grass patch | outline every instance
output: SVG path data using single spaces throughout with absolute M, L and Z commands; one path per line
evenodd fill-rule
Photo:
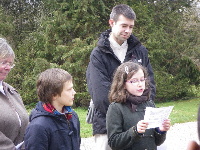
M 181 123 L 197 121 L 197 117 L 198 109 L 200 102 L 200 98 L 195 98 L 197 99 L 186 100 L 172 101 L 174 102 L 157 103 L 156 105 L 157 107 L 161 107 L 174 106 L 174 107 L 170 116 L 171 121 L 172 125 L 176 123 Z
M 86 121 L 87 109 L 83 108 L 81 108 L 77 107 L 79 108 L 74 108 L 74 111 L 78 114 L 80 122 L 80 128 L 81 136 L 82 138 L 91 137 L 92 135 L 92 124 L 90 124 L 86 123 Z

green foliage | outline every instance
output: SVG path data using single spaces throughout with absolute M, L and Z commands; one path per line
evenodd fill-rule
M 157 85 L 157 88 L 156 101 L 161 101 L 163 102 L 175 100 L 182 98 L 195 97 L 195 94 L 191 91 L 189 90 L 187 90 L 192 88 L 189 84 L 189 80 L 187 79 L 186 78 L 181 80 L 174 76 L 166 73 L 167 72 L 161 72 L 155 71 L 155 77 Z
M 199 49 L 195 46 L 200 44 L 199 39 L 199 35 L 197 31 L 197 26 L 199 27 L 196 20 L 188 15 L 193 13 L 188 8 L 186 13 L 186 8 L 182 6 L 187 6 L 187 4 L 183 4 L 184 1 L 177 3 L 165 1 L 161 1 L 154 3 L 149 3 L 149 5 L 144 5 L 144 3 L 139 3 L 136 8 L 144 11 L 137 13 L 138 18 L 137 23 L 141 26 L 136 25 L 136 30 L 140 39 L 144 42 L 144 44 L 149 50 L 149 55 L 153 68 L 155 72 L 155 78 L 157 85 L 157 93 L 156 100 L 159 101 L 173 100 L 173 99 L 189 97 L 197 95 L 191 91 L 192 85 L 199 85 L 200 81 L 200 71 L 197 62 L 195 65 L 194 60 L 197 60 L 197 56 L 199 56 Z M 192 21 L 188 27 L 188 20 Z M 194 28 L 188 28 L 192 26 Z M 192 25 L 195 23 L 196 26 Z M 191 52 L 193 53 L 191 56 Z
M 12 35 L 14 31 L 14 24 L 12 22 L 13 17 L 8 15 L 6 17 L 4 14 L 4 9 L 3 11 L 2 7 L 0 7 L 0 36 L 5 37 L 7 37 L 7 40 L 11 41 L 12 39 Z
M 13 19 L 11 22 L 15 24 L 13 28 L 14 29 L 13 38 L 15 40 L 15 44 L 19 44 L 18 43 L 23 41 L 24 37 L 28 35 L 27 34 L 31 33 L 31 32 L 36 30 L 39 24 L 42 11 L 42 4 L 40 0 L 29 0 L 31 1 L 23 0 L 1 0 L 0 3 L 0 7 L 1 5 L 6 16 L 12 16 L 12 20 Z
M 114 5 L 124 3 L 130 5 L 136 13 L 137 19 L 135 26 L 134 33 L 149 50 L 149 55 L 155 74 L 155 78 L 157 85 L 157 101 L 167 101 L 196 96 L 199 90 L 198 86 L 200 82 L 200 64 L 198 60 L 200 56 L 200 51 L 199 18 L 197 18 L 190 6 L 191 1 L 180 0 L 178 1 L 171 1 L 165 0 L 161 1 L 145 0 L 136 1 L 128 0 L 63 0 L 44 0 L 29 1 L 23 0 L 2 0 L 0 3 L 0 35 L 7 38 L 11 42 L 17 56 L 16 67 L 10 73 L 6 81 L 18 89 L 25 103 L 26 104 L 35 103 L 37 99 L 35 84 L 38 74 L 48 68 L 57 67 L 67 70 L 73 76 L 75 89 L 77 93 L 76 96 L 75 106 L 88 106 L 90 97 L 87 91 L 85 73 L 91 51 L 95 47 L 99 33 L 108 28 L 109 13 Z
M 96 41 L 95 41 L 89 45 L 87 43 L 87 39 L 85 40 L 80 40 L 79 38 L 73 40 L 70 47 L 61 47 L 65 49 L 70 49 L 70 51 L 64 54 L 62 58 L 62 59 L 64 62 L 62 66 L 63 69 L 65 69 L 71 73 L 73 77 L 75 85 L 74 87 L 77 92 L 76 97 L 78 100 L 79 101 L 75 101 L 75 105 L 78 106 L 87 106 L 89 102 L 89 98 L 90 99 L 87 91 L 86 82 L 86 74 L 87 65 L 85 65 L 89 63 L 89 57 L 91 49 L 92 49 L 95 47 Z

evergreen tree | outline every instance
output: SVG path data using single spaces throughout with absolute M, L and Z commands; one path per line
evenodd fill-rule
M 87 106 L 90 99 L 86 85 L 85 73 L 89 60 L 90 53 L 95 46 L 98 39 L 99 34 L 103 31 L 109 28 L 108 21 L 112 7 L 122 3 L 130 5 L 136 13 L 137 18 L 133 32 L 149 50 L 149 55 L 155 74 L 155 78 L 157 85 L 157 101 L 174 100 L 182 98 L 195 96 L 194 87 L 197 88 L 200 82 L 200 72 L 198 63 L 200 42 L 199 39 L 199 18 L 197 18 L 190 7 L 192 1 L 188 0 L 159 0 L 155 1 L 151 0 L 120 0 L 58 0 L 54 1 L 50 0 L 2 0 L 0 3 L 1 8 L 0 11 L 0 34 L 10 40 L 14 48 L 17 58 L 16 66 L 11 72 L 7 81 L 19 90 L 25 104 L 35 103 L 37 100 L 35 83 L 38 74 L 48 68 L 56 67 L 64 69 L 68 71 L 72 74 L 74 81 L 75 89 L 77 93 L 75 104 L 77 106 Z

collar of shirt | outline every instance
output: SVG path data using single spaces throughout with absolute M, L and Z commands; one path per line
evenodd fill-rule
M 113 50 L 114 53 L 118 58 L 121 62 L 122 64 L 125 58 L 128 47 L 127 40 L 125 41 L 124 42 L 122 45 L 120 45 L 110 36 L 109 35 L 110 46 Z
M 4 89 L 3 88 L 2 81 L 0 81 L 0 91 L 5 95 Z
M 118 49 L 122 49 L 126 48 L 126 51 L 128 47 L 127 40 L 125 41 L 124 42 L 122 45 L 119 45 L 110 35 L 109 37 L 110 45 L 115 48 Z

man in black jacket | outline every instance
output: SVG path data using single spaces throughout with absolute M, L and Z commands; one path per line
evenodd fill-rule
M 133 61 L 138 63 L 146 67 L 148 71 L 151 89 L 151 93 L 150 100 L 154 101 L 156 89 L 155 88 L 154 76 L 153 72 L 148 56 L 148 51 L 141 43 L 132 33 L 136 18 L 135 12 L 127 5 L 122 4 L 114 7 L 110 15 L 109 24 L 112 28 L 102 33 L 99 39 L 97 46 L 93 50 L 90 56 L 90 61 L 87 70 L 86 74 L 87 82 L 88 89 L 92 99 L 95 107 L 93 121 L 93 134 L 95 138 L 96 146 L 100 150 L 111 150 L 107 143 L 106 118 L 106 114 L 109 104 L 108 95 L 114 72 L 121 63 L 129 61 Z

